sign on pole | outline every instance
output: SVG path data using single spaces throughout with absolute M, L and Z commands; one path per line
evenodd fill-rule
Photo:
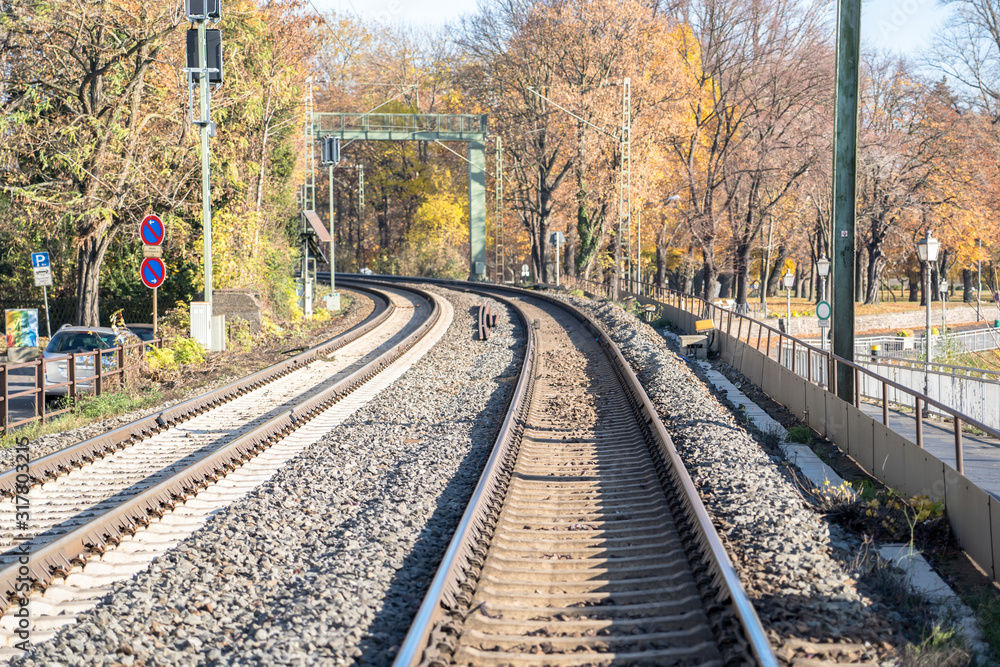
M 829 302 L 824 301 L 820 301 L 817 305 L 816 309 L 816 313 L 817 317 L 821 320 L 829 320 L 831 316 L 832 312 L 832 308 Z
M 164 238 L 164 227 L 162 222 L 154 213 L 145 217 L 142 222 L 140 228 L 140 233 L 143 243 L 150 246 L 159 246 L 162 242 Z
M 148 288 L 155 289 L 161 286 L 165 279 L 165 267 L 163 261 L 158 258 L 147 258 L 143 260 L 140 269 L 140 277 L 142 281 Z
M 31 252 L 31 259 L 33 271 L 34 283 L 36 287 L 42 286 L 46 317 L 47 333 L 51 339 L 51 328 L 49 320 L 49 313 L 47 297 L 47 287 L 53 285 L 49 255 L 48 251 Z

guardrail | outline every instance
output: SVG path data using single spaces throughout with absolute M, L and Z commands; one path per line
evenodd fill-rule
M 1000 443 L 1000 431 L 921 393 L 838 356 L 797 339 L 760 322 L 692 296 L 646 284 L 632 297 L 656 299 L 664 313 L 685 331 L 694 331 L 698 319 L 711 319 L 719 333 L 717 345 L 723 358 L 755 384 L 813 429 L 829 438 L 872 476 L 907 497 L 922 496 L 944 501 L 947 519 L 960 545 L 982 569 L 997 580 L 1000 574 L 1000 536 L 1000 499 L 965 476 L 963 426 L 973 427 Z M 954 466 L 924 449 L 923 407 L 928 407 L 950 418 L 954 443 Z M 889 407 L 895 395 L 907 395 L 914 404 L 912 413 L 901 418 L 914 420 L 914 441 L 890 428 Z M 874 419 L 860 409 L 862 379 L 880 388 L 881 420 Z M 843 366 L 853 374 L 855 389 L 852 402 L 845 402 L 836 395 L 836 371 Z M 577 284 L 598 294 L 610 294 L 609 286 L 581 280 Z M 805 350 L 806 365 L 796 361 L 801 354 L 781 354 L 781 349 Z M 818 380 L 831 377 L 833 385 L 828 392 Z M 813 370 L 818 365 L 825 371 L 818 379 Z
M 0 364 L 0 435 L 12 429 L 36 421 L 43 422 L 47 419 L 70 411 L 77 396 L 85 394 L 100 395 L 108 380 L 117 376 L 123 377 L 126 371 L 139 365 L 145 358 L 147 346 L 162 347 L 164 340 L 159 338 L 149 341 L 135 343 L 99 350 L 66 354 L 48 358 L 41 356 L 30 362 Z M 11 371 L 33 367 L 34 382 L 32 387 L 11 393 Z M 11 400 L 31 398 L 34 404 L 34 415 L 11 421 Z M 68 407 L 52 410 L 47 409 L 45 395 L 53 390 L 64 388 L 70 400 Z M 65 363 L 67 382 L 48 384 L 46 378 L 47 365 Z M 77 377 L 78 368 L 87 366 L 89 357 L 94 370 L 90 376 Z

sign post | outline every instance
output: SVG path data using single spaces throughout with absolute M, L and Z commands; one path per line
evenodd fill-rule
M 31 257 L 35 286 L 41 286 L 43 290 L 43 295 L 46 318 L 46 325 L 48 337 L 51 338 L 51 329 L 49 311 L 47 297 L 47 286 L 53 285 L 49 255 L 47 251 L 31 253 Z
M 165 266 L 162 260 L 162 244 L 165 233 L 163 222 L 154 214 L 149 214 L 142 220 L 140 227 L 140 233 L 143 243 L 143 261 L 140 268 L 140 278 L 145 285 L 153 290 L 153 338 L 157 336 L 158 318 L 158 287 L 165 281 Z
M 827 329 L 830 329 L 830 319 L 832 312 L 832 308 L 829 302 L 825 301 L 821 301 L 817 304 L 816 311 L 821 337 L 821 349 L 825 351 L 826 347 Z

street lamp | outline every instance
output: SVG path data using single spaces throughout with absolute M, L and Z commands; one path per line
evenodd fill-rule
M 924 266 L 925 276 L 925 295 L 926 309 L 925 332 L 925 350 L 926 362 L 930 362 L 932 358 L 931 327 L 931 297 L 930 264 L 937 261 L 940 242 L 932 236 L 928 230 L 925 238 L 917 243 L 918 257 Z
M 816 263 L 817 271 L 820 278 L 821 296 L 821 301 L 826 301 L 827 276 L 829 275 L 831 264 L 830 260 L 826 256 L 824 252 Z
M 926 306 L 925 335 L 925 352 L 926 358 L 925 373 L 924 394 L 928 396 L 929 384 L 929 376 L 928 371 L 932 356 L 931 325 L 931 295 L 930 272 L 930 263 L 937 260 L 939 245 L 939 241 L 932 237 L 928 229 L 925 239 L 917 243 L 918 257 L 924 266 L 925 276 L 924 290 Z M 922 412 L 924 417 L 929 415 L 929 409 L 925 400 Z
M 790 304 L 790 299 L 791 289 L 794 283 L 795 277 L 794 272 L 789 271 L 784 274 L 783 279 L 784 286 L 786 287 L 787 306 L 786 319 L 786 332 L 790 332 L 790 319 L 791 315 Z

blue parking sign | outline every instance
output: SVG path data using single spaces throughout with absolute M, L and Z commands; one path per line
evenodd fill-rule
M 32 268 L 45 268 L 50 266 L 49 253 L 47 252 L 35 252 L 31 254 Z

